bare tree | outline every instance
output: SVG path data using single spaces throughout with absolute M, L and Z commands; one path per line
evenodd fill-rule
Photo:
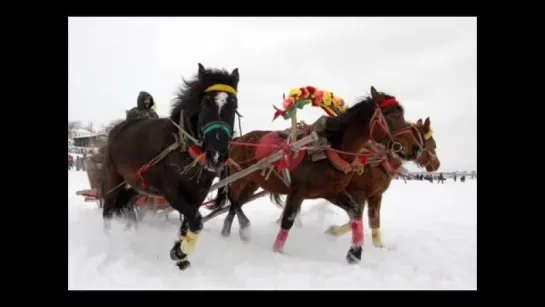
M 105 126 L 104 132 L 105 134 L 109 134 L 109 133 L 112 129 L 113 128 L 120 123 L 124 121 L 124 119 L 118 119 L 110 122 Z
M 81 128 L 82 126 L 81 122 L 77 121 L 69 121 L 68 124 L 68 138 L 72 138 L 76 135 L 77 129 Z

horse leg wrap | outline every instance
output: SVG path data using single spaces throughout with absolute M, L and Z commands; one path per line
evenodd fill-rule
M 360 218 L 356 218 L 358 219 L 354 219 L 351 223 L 352 235 L 352 245 L 355 247 L 359 247 L 363 246 L 364 241 L 363 224 L 362 219 Z
M 372 236 L 373 246 L 378 247 L 384 247 L 384 245 L 382 241 L 382 237 L 381 233 L 380 228 L 373 228 L 372 231 Z
M 361 217 L 356 219 L 352 220 L 351 224 L 352 232 L 352 245 L 347 254 L 346 259 L 349 264 L 356 264 L 361 261 L 363 241 L 363 223 Z
M 195 251 L 197 242 L 200 234 L 189 231 L 188 232 L 185 236 L 181 238 L 181 251 L 187 255 L 191 254 Z
M 351 224 L 347 223 L 341 226 L 337 226 L 333 225 L 329 227 L 326 231 L 326 233 L 334 236 L 337 237 L 341 236 L 347 233 L 351 230 Z
M 288 231 L 286 230 L 280 230 L 280 231 L 277 236 L 277 237 L 273 246 L 273 252 L 276 252 L 283 253 L 284 246 L 288 236 Z
M 186 257 L 185 259 L 178 261 L 176 264 L 180 270 L 184 270 L 190 267 L 190 264 L 189 259 L 188 261 Z

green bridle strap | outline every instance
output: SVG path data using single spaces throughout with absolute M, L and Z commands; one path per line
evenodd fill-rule
M 228 136 L 230 139 L 232 136 L 231 130 L 226 124 L 222 123 L 214 123 L 208 126 L 203 130 L 203 134 L 205 135 L 213 131 L 213 130 L 220 129 L 224 131 Z

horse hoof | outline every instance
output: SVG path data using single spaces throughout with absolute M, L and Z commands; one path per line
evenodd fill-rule
M 250 241 L 251 235 L 251 230 L 249 225 L 243 228 L 240 228 L 239 233 L 239 238 L 240 236 L 241 241 L 246 242 Z
M 181 242 L 177 241 L 171 249 L 170 252 L 170 256 L 171 260 L 176 261 L 180 261 L 187 257 L 181 250 Z
M 336 234 L 338 230 L 338 226 L 334 225 L 331 225 L 330 227 L 326 229 L 325 234 L 332 235 L 332 236 L 336 236 Z
M 346 256 L 346 259 L 349 264 L 357 264 L 361 262 L 362 250 L 363 250 L 362 247 L 351 247 Z
M 221 231 L 221 235 L 224 237 L 229 237 L 231 235 L 231 231 L 228 229 L 224 229 Z
M 181 271 L 185 270 L 191 266 L 190 262 L 186 259 L 187 260 L 178 261 L 176 264 Z

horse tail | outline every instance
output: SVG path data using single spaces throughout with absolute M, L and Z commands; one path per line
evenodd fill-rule
M 229 191 L 229 187 L 230 185 L 228 184 L 218 189 L 217 195 L 213 203 L 208 208 L 213 211 L 218 210 L 219 210 L 225 207 L 228 201 L 229 195 L 228 196 Z M 220 174 L 220 180 L 222 180 L 228 176 L 229 172 L 227 165 L 226 167 L 224 167 Z
M 281 196 L 280 194 L 270 193 L 269 194 L 270 200 L 279 208 L 283 209 L 284 207 L 284 200 Z

